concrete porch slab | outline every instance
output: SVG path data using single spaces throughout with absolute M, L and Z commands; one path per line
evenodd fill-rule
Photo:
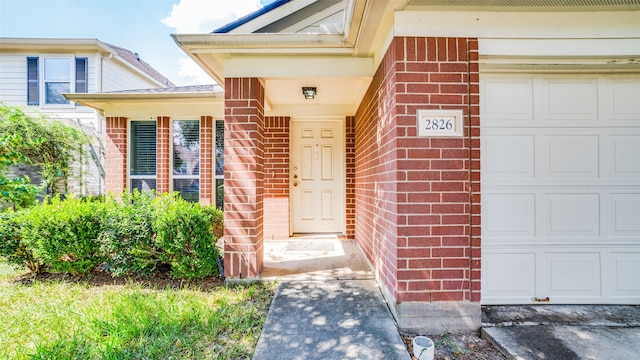
M 342 239 L 337 235 L 311 235 L 307 236 L 293 237 L 287 240 L 265 240 L 264 247 L 264 267 L 262 273 L 262 279 L 269 280 L 280 279 L 285 280 L 335 280 L 374 279 L 373 274 L 364 259 L 355 241 Z

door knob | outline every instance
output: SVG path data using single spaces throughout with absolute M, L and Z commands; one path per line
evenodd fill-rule
M 295 187 L 299 184 L 296 182 L 294 182 L 293 185 Z

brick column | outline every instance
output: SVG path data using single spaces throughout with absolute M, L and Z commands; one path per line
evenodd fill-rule
M 122 193 L 126 187 L 126 179 L 127 173 L 126 169 L 127 163 L 127 118 L 121 117 L 106 117 L 106 156 L 105 173 L 106 171 L 105 191 L 114 195 Z
M 399 37 L 393 39 L 356 114 L 355 121 L 355 182 L 355 207 L 358 219 L 355 225 L 356 239 L 374 267 L 382 291 L 388 301 L 401 329 L 412 332 L 434 331 L 439 332 L 480 327 L 480 144 L 478 43 L 476 39 L 460 38 L 429 38 Z M 416 116 L 418 109 L 449 110 L 462 110 L 464 118 L 464 133 L 462 137 L 417 137 Z
M 258 78 L 228 78 L 225 82 L 225 126 L 224 167 L 224 259 L 225 275 L 231 279 L 257 278 L 263 266 L 263 219 L 264 137 L 264 89 Z
M 397 38 L 394 42 L 398 61 L 396 105 L 399 134 L 398 179 L 402 181 L 398 186 L 398 264 L 399 301 L 479 301 L 479 288 L 472 291 L 472 283 L 479 281 L 479 221 L 480 217 L 479 206 L 479 96 L 477 40 L 462 38 Z M 416 133 L 416 109 L 461 109 L 464 115 L 464 136 L 457 138 L 417 138 Z
M 156 154 L 156 191 L 159 193 L 169 192 L 170 186 L 169 182 L 170 180 L 170 158 L 172 155 L 170 152 L 171 137 L 170 139 L 170 117 L 157 117 L 157 126 L 156 133 L 157 131 Z
M 200 199 L 200 203 L 204 205 L 209 205 L 215 202 L 215 196 L 213 180 L 213 166 L 214 136 L 214 122 L 212 116 L 202 116 L 200 122 Z

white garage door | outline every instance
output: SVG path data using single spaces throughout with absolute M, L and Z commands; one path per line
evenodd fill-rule
M 580 304 L 599 303 L 640 304 L 640 74 L 590 75 L 514 75 L 486 74 L 481 77 L 482 239 L 482 303 L 487 304 L 523 304 L 547 300 L 551 303 Z

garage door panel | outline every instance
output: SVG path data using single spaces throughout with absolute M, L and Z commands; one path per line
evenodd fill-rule
M 533 79 L 529 77 L 516 78 L 510 77 L 497 77 L 483 83 L 481 91 L 488 96 L 482 96 L 482 117 L 488 121 L 494 122 L 500 122 L 500 120 L 506 120 L 513 125 L 514 121 L 524 123 L 533 119 Z
M 602 106 L 605 111 L 604 116 L 607 121 L 623 120 L 638 120 L 640 117 L 640 81 L 635 77 L 624 76 L 626 77 L 611 77 L 606 80 L 606 94 L 602 100 Z
M 545 151 L 544 160 L 547 165 L 544 170 L 545 177 L 568 178 L 598 178 L 599 174 L 599 143 L 598 136 L 594 135 L 574 135 L 570 136 L 544 136 L 544 147 Z
M 600 234 L 600 203 L 599 194 L 546 194 L 545 199 L 545 236 L 551 238 L 555 237 L 566 238 L 597 238 Z
M 488 178 L 493 178 L 497 180 L 508 178 L 517 178 L 532 179 L 534 176 L 534 149 L 535 137 L 530 135 L 525 136 L 503 135 L 488 135 L 482 139 L 482 153 L 485 158 L 484 162 L 486 165 L 485 173 Z
M 612 281 L 611 296 L 618 297 L 640 296 L 640 252 L 613 252 L 610 254 L 613 273 L 611 277 L 616 281 Z
M 637 239 L 640 238 L 640 193 L 613 193 L 609 195 L 611 207 L 606 213 L 611 215 L 610 221 L 613 226 L 611 235 L 614 237 L 629 237 Z M 638 272 L 638 276 L 640 279 L 640 272 Z
M 545 269 L 547 273 L 548 280 L 543 282 L 540 287 L 540 293 L 545 294 L 550 298 L 552 302 L 557 302 L 559 298 L 574 297 L 601 297 L 600 277 L 601 271 L 601 264 L 600 253 L 595 253 L 558 252 L 544 254 L 544 260 L 546 263 Z M 544 288 L 548 286 L 547 292 Z
M 543 106 L 541 106 L 542 116 L 545 120 L 579 120 L 583 121 L 588 120 L 592 121 L 597 119 L 597 78 L 585 78 L 573 79 L 562 77 L 557 78 L 542 78 L 542 98 Z
M 503 299 L 506 303 L 511 302 L 529 302 L 534 297 L 535 289 L 535 271 L 536 257 L 535 252 L 531 251 L 526 252 L 501 252 L 493 253 L 489 250 L 482 256 L 484 261 L 482 274 L 483 280 L 483 296 L 488 299 L 495 298 Z
M 513 238 L 520 238 L 533 239 L 535 235 L 535 195 L 531 193 L 506 193 L 502 194 L 494 194 L 486 195 L 485 206 L 483 210 L 485 223 L 484 229 L 487 238 L 505 241 L 506 240 L 512 243 L 516 242 Z
M 610 136 L 610 150 L 608 154 L 610 158 L 610 163 L 613 165 L 612 170 L 612 176 L 615 178 L 625 178 L 629 177 L 640 178 L 640 134 L 634 135 L 614 135 Z

